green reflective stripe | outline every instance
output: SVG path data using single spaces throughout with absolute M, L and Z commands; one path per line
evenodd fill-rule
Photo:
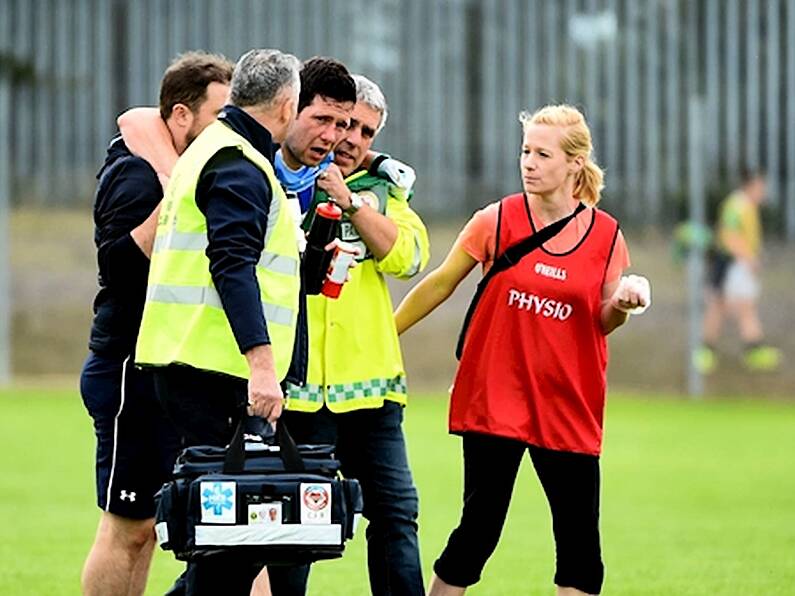
M 296 275 L 298 271 L 298 260 L 288 256 L 280 255 L 267 251 L 263 251 L 257 266 L 267 270 L 287 275 Z
M 176 304 L 195 305 L 205 305 L 222 309 L 222 303 L 216 290 L 210 287 L 178 286 L 157 284 L 148 286 L 146 301 Z M 268 324 L 292 325 L 294 320 L 294 311 L 289 308 L 262 302 L 263 313 Z
M 400 375 L 391 379 L 386 379 L 380 378 L 363 381 L 358 381 L 351 383 L 331 385 L 328 390 L 328 402 L 340 402 L 365 397 L 382 397 L 390 393 L 406 394 L 407 390 L 405 376 Z
M 166 249 L 171 250 L 203 251 L 207 248 L 208 242 L 207 237 L 205 232 L 178 232 L 172 230 L 164 235 L 156 237 L 153 250 L 156 253 Z
M 404 395 L 407 393 L 406 379 L 403 374 L 390 379 L 379 378 L 343 384 L 330 385 L 328 391 L 328 402 L 335 403 L 365 397 L 383 397 L 390 393 L 396 393 Z M 323 398 L 323 385 L 307 384 L 302 387 L 290 384 L 287 388 L 287 395 L 292 399 L 313 402 L 321 402 Z
M 289 398 L 299 400 L 313 402 L 323 402 L 323 390 L 322 386 L 314 384 L 307 384 L 302 387 L 293 384 L 289 384 L 287 388 L 287 394 Z

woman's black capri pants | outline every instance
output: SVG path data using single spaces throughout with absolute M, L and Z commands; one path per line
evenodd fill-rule
M 437 576 L 450 585 L 465 587 L 478 582 L 484 565 L 496 547 L 502 530 L 522 456 L 528 450 L 551 510 L 556 551 L 556 569 L 554 584 L 563 587 L 572 587 L 590 594 L 599 594 L 603 582 L 604 568 L 601 557 L 599 526 L 599 507 L 600 477 L 598 456 L 550 450 L 499 437 L 468 433 L 463 435 L 464 471 L 464 506 L 459 526 L 451 533 L 446 547 L 433 566 Z

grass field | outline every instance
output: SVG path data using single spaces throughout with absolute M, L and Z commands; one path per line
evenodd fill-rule
M 795 406 L 791 403 L 733 400 L 693 403 L 669 399 L 631 399 L 627 396 L 612 396 L 608 409 L 605 454 L 603 462 L 603 540 L 607 574 L 604 595 L 795 595 Z M 1 461 L 0 498 L 0 595 L 78 595 L 80 566 L 91 541 L 98 514 L 94 505 L 92 457 L 93 433 L 76 391 L 19 390 L 0 393 Z M 420 539 L 426 577 L 457 518 L 461 488 L 458 439 L 446 435 L 446 401 L 439 396 L 415 396 L 408 410 L 406 425 L 412 463 L 421 498 Z M 553 548 L 546 504 L 528 461 L 523 465 L 503 539 L 473 595 L 552 594 Z M 310 595 L 367 595 L 362 529 L 342 560 L 316 564 L 311 577 Z M 167 552 L 156 553 L 148 594 L 162 594 L 180 569 Z

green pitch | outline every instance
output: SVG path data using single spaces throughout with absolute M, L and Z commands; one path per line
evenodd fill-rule
M 609 404 L 603 471 L 602 534 L 607 573 L 604 595 L 718 595 L 795 594 L 795 403 L 733 401 L 694 403 L 664 399 L 633 399 L 613 395 Z M 80 567 L 92 540 L 98 514 L 93 495 L 93 432 L 76 392 L 25 391 L 0 392 L 0 425 L 2 440 L 0 485 L 0 595 L 78 595 Z M 461 490 L 459 440 L 446 434 L 446 400 L 440 396 L 415 396 L 407 411 L 406 426 L 412 464 L 421 499 L 420 538 L 426 576 L 457 519 Z M 482 582 L 468 593 L 482 596 L 552 594 L 553 550 L 549 517 L 541 490 L 527 459 L 519 479 L 501 545 L 486 568 Z M 362 527 L 342 560 L 316 564 L 311 577 L 310 595 L 355 596 L 368 594 L 364 555 L 364 539 Z M 153 565 L 148 594 L 162 594 L 181 568 L 167 553 L 158 552 Z

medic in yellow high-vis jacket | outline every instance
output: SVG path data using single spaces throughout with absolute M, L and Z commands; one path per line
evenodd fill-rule
M 429 255 L 429 243 L 426 229 L 419 217 L 409 206 L 408 194 L 405 190 L 361 169 L 344 179 L 347 189 L 362 202 L 354 215 L 350 206 L 339 200 L 342 207 L 349 207 L 343 217 L 340 238 L 360 247 L 359 265 L 350 271 L 350 277 L 343 287 L 339 298 L 331 299 L 321 295 L 308 297 L 309 356 L 307 382 L 304 387 L 288 385 L 287 410 L 310 412 L 318 411 L 325 403 L 330 411 L 339 413 L 364 408 L 379 408 L 387 400 L 406 404 L 406 381 L 400 348 L 393 317 L 393 307 L 384 275 L 408 280 L 427 266 Z M 354 223 L 367 208 L 394 222 L 398 233 L 389 249 L 380 259 L 374 255 Z M 307 217 L 307 225 L 317 204 L 328 200 L 328 193 L 319 190 Z M 339 176 L 338 171 L 330 170 L 326 177 Z
M 381 155 L 367 169 L 363 164 L 374 138 L 387 120 L 386 98 L 374 82 L 355 74 L 356 102 L 344 137 L 334 149 L 334 163 L 318 176 L 316 195 L 304 223 L 308 227 L 318 202 L 332 199 L 344 211 L 340 239 L 360 246 L 359 266 L 353 268 L 337 299 L 315 296 L 307 297 L 309 346 L 307 385 L 288 386 L 286 410 L 281 415 L 297 442 L 333 443 L 344 476 L 359 480 L 363 498 L 363 515 L 367 520 L 368 570 L 372 594 L 425 595 L 417 538 L 419 501 L 409 466 L 402 425 L 406 395 L 405 374 L 385 275 L 406 279 L 420 272 L 427 264 L 429 253 L 427 230 L 418 216 L 409 206 L 407 189 L 413 185 L 413 170 Z M 289 585 L 306 585 L 307 570 L 273 566 L 272 579 L 283 573 L 290 576 Z M 384 173 L 394 184 L 375 176 Z M 282 149 L 291 145 L 289 135 Z

